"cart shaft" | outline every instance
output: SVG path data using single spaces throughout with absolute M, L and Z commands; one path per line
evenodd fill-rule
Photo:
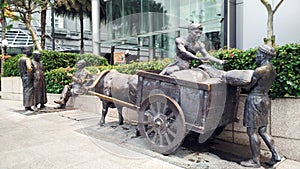
M 88 93 L 92 94 L 102 99 L 113 103 L 117 105 L 123 106 L 134 110 L 136 111 L 139 110 L 139 107 L 135 105 L 121 100 L 114 98 L 101 94 L 97 93 L 98 92 L 88 91 Z

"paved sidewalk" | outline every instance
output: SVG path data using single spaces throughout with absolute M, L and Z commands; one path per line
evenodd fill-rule
M 176 166 L 155 158 L 123 148 L 111 143 L 98 140 L 96 144 L 91 138 L 75 131 L 83 127 L 80 122 L 59 115 L 59 113 L 48 113 L 29 116 L 22 115 L 23 109 L 21 102 L 0 99 L 0 168 L 5 169 L 72 169 L 76 168 L 81 169 L 123 169 L 142 168 L 172 169 L 181 168 Z M 95 125 L 98 119 L 94 119 Z
M 216 169 L 235 168 L 237 169 L 244 168 L 236 163 L 205 155 L 201 155 L 203 164 L 191 165 L 191 162 L 184 165 L 177 165 L 186 162 L 180 158 L 173 156 L 164 156 L 149 150 L 142 149 L 137 151 L 129 147 L 132 143 L 127 145 L 124 140 L 113 140 L 118 137 L 112 134 L 107 128 L 100 130 L 94 125 L 98 122 L 100 114 L 71 110 L 27 116 L 22 114 L 23 112 L 22 102 L 18 101 L 6 100 L 0 99 L 0 169 L 57 169 L 86 169 L 133 169 L 165 169 L 188 168 L 205 168 Z M 300 162 L 289 160 L 287 159 L 276 168 L 279 169 L 300 169 Z M 84 133 L 90 131 L 94 132 L 94 136 Z M 46 105 L 50 108 L 55 105 Z M 103 135 L 95 135 L 96 134 L 101 134 L 101 131 Z

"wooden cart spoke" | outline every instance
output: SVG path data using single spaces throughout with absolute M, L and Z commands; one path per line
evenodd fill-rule
M 151 126 L 152 127 L 148 130 L 146 131 L 148 132 L 146 132 L 148 136 L 153 132 L 154 132 L 154 128 Z
M 138 123 L 141 123 L 139 124 L 147 125 L 151 125 L 153 123 L 150 121 L 143 121 Z
M 168 109 L 166 108 L 168 108 L 167 104 L 164 103 L 163 105 L 165 105 L 163 107 L 162 114 L 166 114 Z
M 159 114 L 163 113 L 161 111 L 161 102 L 156 102 L 157 113 Z
M 155 106 L 152 104 L 150 104 L 150 109 L 153 116 L 157 115 L 157 111 L 155 110 Z
M 167 115 L 168 119 L 173 120 L 171 119 L 175 119 L 175 116 L 173 112 L 171 112 Z
M 167 142 L 167 145 L 170 145 L 171 143 L 170 137 L 169 137 L 168 133 L 165 133 L 164 136 Z
M 144 115 L 149 118 L 153 118 L 154 116 L 153 112 L 149 109 L 146 111 L 145 111 Z
M 178 127 L 178 123 L 179 125 L 180 121 L 179 119 L 169 118 L 168 121 L 168 128 L 173 129 L 177 129 Z
M 153 143 L 156 144 L 156 140 L 158 135 L 155 131 L 153 138 L 152 136 L 152 139 L 150 138 Z
M 158 130 L 159 140 L 159 145 L 163 145 L 163 135 L 162 135 L 160 130 Z
M 176 133 L 171 130 L 169 127 L 167 130 L 168 135 L 169 133 L 174 139 L 176 137 Z

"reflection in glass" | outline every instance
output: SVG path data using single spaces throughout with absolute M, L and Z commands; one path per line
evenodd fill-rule
M 192 22 L 202 23 L 204 28 L 203 36 L 201 40 L 205 43 L 208 50 L 214 49 L 218 49 L 221 47 L 222 35 L 222 27 L 221 18 L 223 16 L 223 5 L 224 1 L 218 0 L 213 1 L 195 0 L 109 0 L 106 4 L 107 13 L 106 25 L 108 36 L 108 41 L 118 45 L 146 47 L 153 51 L 155 55 L 154 57 L 171 57 L 175 56 L 175 38 L 179 36 L 183 36 L 187 34 L 187 26 Z M 141 42 L 141 39 L 148 39 L 147 43 Z

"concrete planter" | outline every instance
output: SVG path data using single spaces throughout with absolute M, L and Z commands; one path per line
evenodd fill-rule
M 23 91 L 22 86 L 22 82 L 20 77 L 1 77 L 1 98 L 3 99 L 14 100 L 19 101 L 23 99 L 22 96 Z
M 1 94 L 1 98 L 4 99 L 9 100 L 22 101 L 23 99 L 23 90 L 22 81 L 20 77 L 2 77 L 1 80 L 1 87 L 2 89 Z M 84 111 L 93 112 L 99 112 L 102 108 L 101 103 L 97 97 L 95 96 L 90 96 L 85 95 L 81 96 L 75 97 L 70 98 L 67 104 L 67 106 L 77 108 Z M 47 93 L 48 105 L 55 105 L 54 100 L 55 100 L 59 99 L 60 95 L 61 94 L 55 94 Z

